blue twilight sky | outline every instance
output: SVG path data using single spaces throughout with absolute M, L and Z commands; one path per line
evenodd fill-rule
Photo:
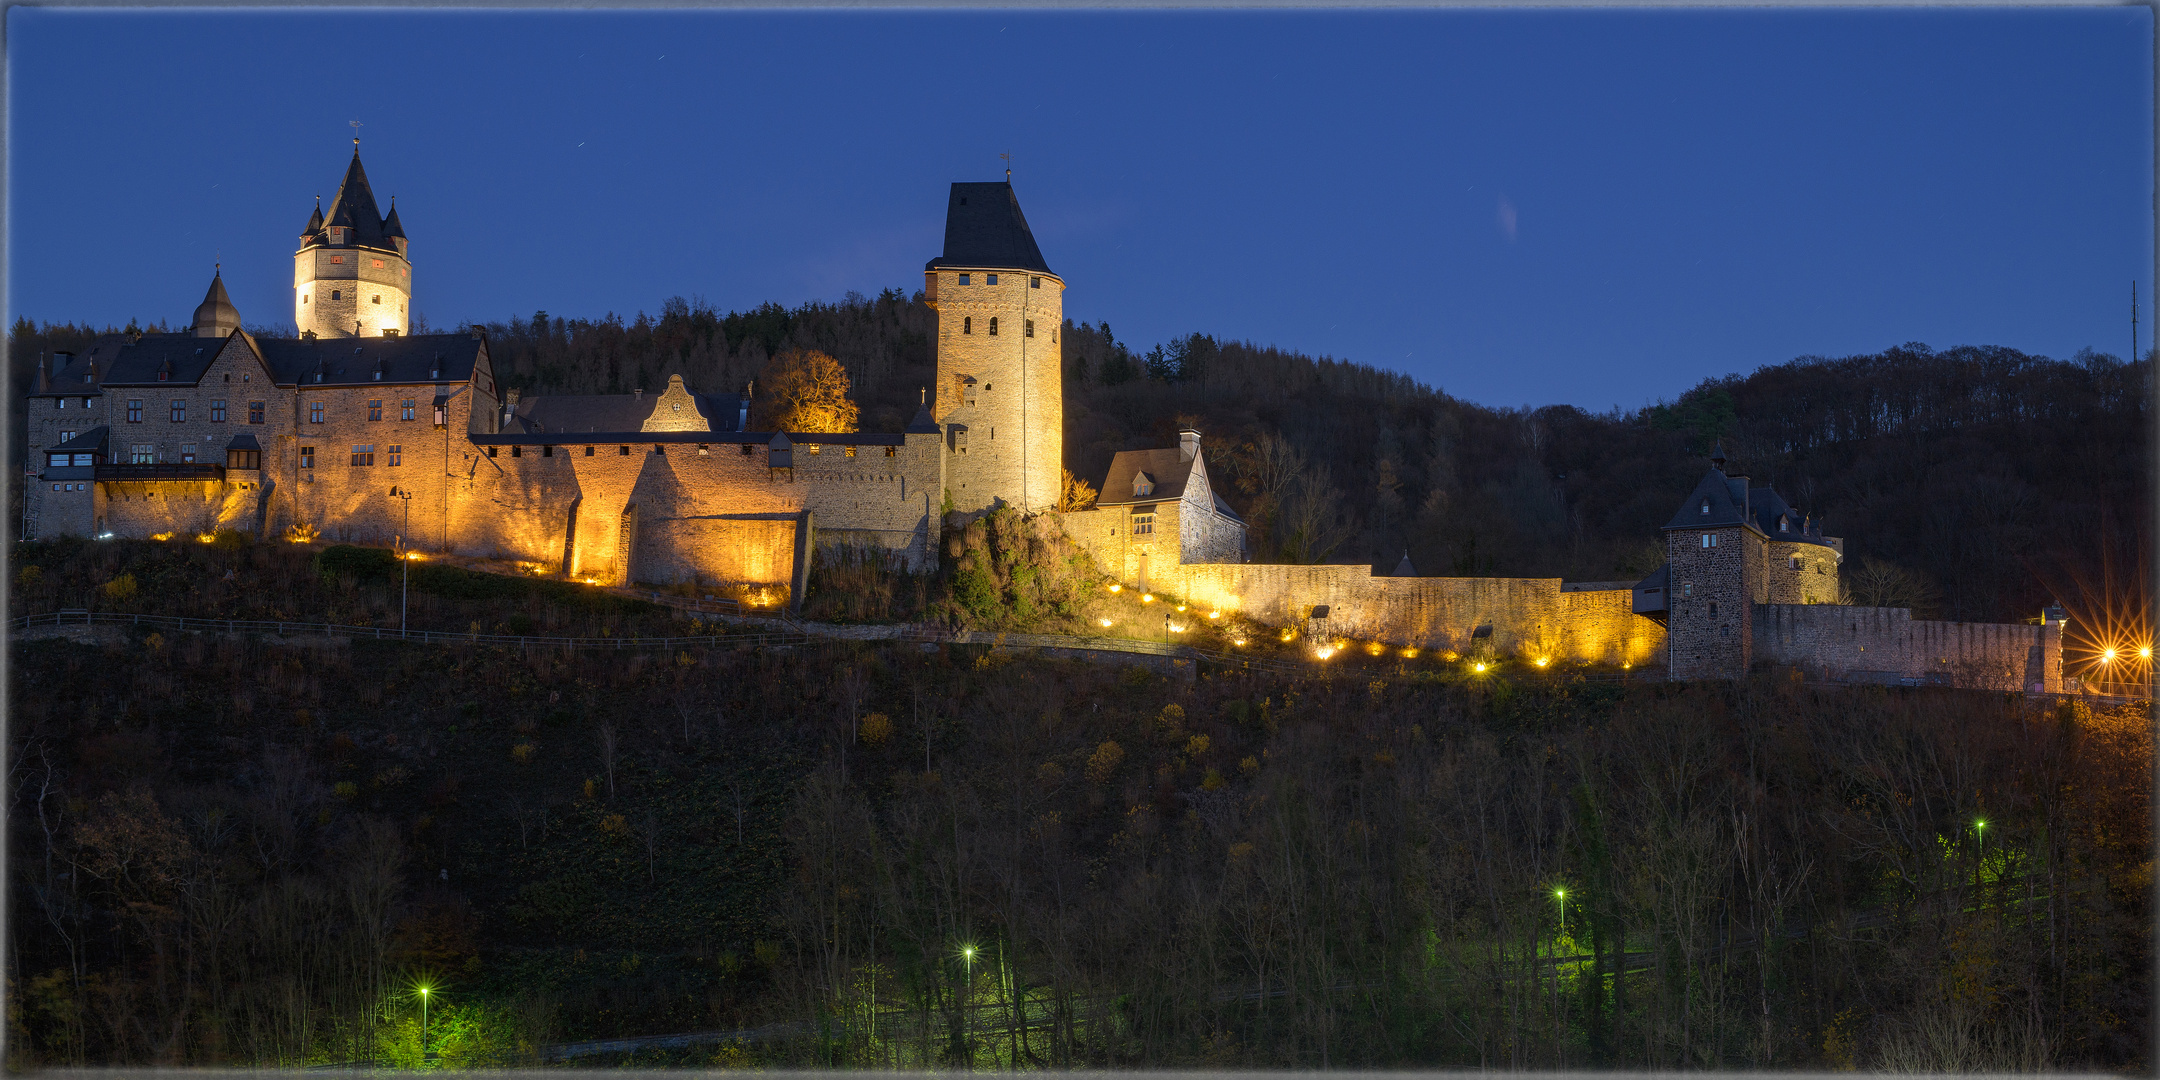
M 1395 368 L 1480 403 L 1635 407 L 1715 376 L 1803 356 L 1987 342 L 2060 357 L 2086 346 L 2126 355 L 2130 281 L 2142 281 L 2150 343 L 2153 259 L 2153 15 L 2146 7 L 2026 11 L 1200 11 L 150 12 L 9 8 L 9 317 L 100 322 L 188 317 L 217 259 L 247 321 L 291 325 L 291 253 L 316 195 L 333 195 L 359 118 L 368 176 L 411 235 L 417 308 L 435 327 L 516 317 L 651 312 L 679 293 L 727 310 L 921 286 L 922 263 L 940 252 L 946 183 L 997 178 L 1010 151 L 1018 193 L 1048 262 L 1068 280 L 1067 316 L 1110 326 L 1136 349 L 1194 330 Z

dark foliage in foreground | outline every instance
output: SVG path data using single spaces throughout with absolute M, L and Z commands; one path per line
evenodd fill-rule
M 953 1063 L 1709 1067 L 2142 1067 L 2149 987 L 2148 718 L 1946 691 L 1823 691 L 1777 680 L 1697 687 L 1458 682 L 1412 663 L 1293 683 L 1013 658 L 966 648 L 575 654 L 177 635 L 14 645 L 11 818 L 15 1062 L 269 1064 L 416 1057 L 414 978 L 436 985 L 434 1047 L 452 1064 L 530 1061 L 546 1041 L 820 1021 L 790 1038 L 678 1054 L 673 1061 L 849 1065 Z M 533 599 L 540 619 L 576 620 L 571 597 Z

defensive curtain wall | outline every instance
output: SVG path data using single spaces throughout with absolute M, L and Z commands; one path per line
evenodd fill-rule
M 1908 609 L 1826 605 L 1758 605 L 1754 613 L 1755 650 L 1758 658 L 1798 668 L 1812 676 L 1835 681 L 1885 681 L 1919 679 L 1966 687 L 2054 692 L 2062 691 L 2062 624 L 1986 624 L 1915 620 Z

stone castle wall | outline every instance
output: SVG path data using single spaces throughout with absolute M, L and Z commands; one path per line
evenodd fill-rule
M 1752 661 L 1750 634 L 1753 607 L 1764 584 L 1765 543 L 1754 531 L 1736 525 L 1713 528 L 1674 530 L 1666 534 L 1670 574 L 1668 589 L 1669 624 L 1667 666 L 1674 679 L 1734 677 L 1747 671 Z M 1705 535 L 1716 538 L 1713 546 L 1702 546 Z
M 1308 626 L 1311 609 L 1322 604 L 1330 608 L 1325 623 L 1309 625 L 1310 633 L 1466 653 L 1488 648 L 1499 655 L 1639 666 L 1661 662 L 1665 634 L 1656 622 L 1633 614 L 1631 589 L 1564 590 L 1559 579 L 1430 578 L 1378 577 L 1366 566 L 1304 566 L 1240 563 L 1177 564 L 1167 558 L 1150 567 L 1147 588 L 1200 607 L 1238 612 L 1269 625 Z M 1106 537 L 1110 515 L 1095 513 L 1068 533 L 1085 546 Z
M 1839 595 L 1838 553 L 1828 546 L 1810 542 L 1781 541 L 1774 538 L 1768 542 L 1764 594 L 1757 601 L 1775 604 L 1837 604 Z
M 295 254 L 294 290 L 295 320 L 299 333 L 312 331 L 320 337 L 352 337 L 357 319 L 365 336 L 379 336 L 386 328 L 409 333 L 411 284 L 409 261 L 393 252 L 362 248 L 321 246 L 303 249 Z
M 1054 276 L 1016 271 L 966 271 L 970 284 L 960 285 L 961 270 L 926 271 L 926 298 L 938 314 L 937 373 L 933 418 L 942 425 L 959 425 L 946 478 L 957 510 L 973 514 L 1002 500 L 1029 512 L 1055 508 L 1062 491 L 1063 446 L 1061 328 L 1063 282 Z M 992 319 L 997 320 L 997 334 L 990 333 Z
M 1813 676 L 1836 681 L 1905 678 L 1930 679 L 1962 687 L 2062 691 L 2062 637 L 2060 625 L 1985 624 L 1914 620 L 1907 609 L 1820 605 L 1760 605 L 1756 620 L 1756 654 L 1774 663 L 1794 666 Z

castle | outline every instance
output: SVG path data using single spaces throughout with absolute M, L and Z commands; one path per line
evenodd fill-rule
M 1062 278 L 1047 265 L 1008 181 L 951 184 L 942 254 L 926 263 L 924 297 L 936 314 L 936 384 L 904 431 L 883 433 L 750 432 L 747 397 L 698 393 L 676 376 L 652 394 L 526 397 L 498 388 L 483 333 L 411 335 L 412 261 L 395 207 L 381 214 L 355 149 L 326 219 L 318 204 L 300 234 L 293 276 L 296 339 L 259 338 L 246 332 L 217 272 L 186 333 L 107 335 L 80 354 L 41 358 L 27 409 L 31 467 L 22 536 L 200 536 L 231 528 L 271 537 L 294 527 L 331 539 L 518 560 L 542 571 L 600 584 L 695 581 L 804 594 L 813 550 L 820 545 L 880 550 L 913 572 L 935 570 L 944 518 L 1008 506 L 1029 514 L 1057 511 L 1063 485 Z M 1844 677 L 2059 689 L 2061 627 L 1913 622 L 1906 611 L 1838 605 L 1842 543 L 1768 489 L 1726 474 L 1721 454 L 1664 529 L 1669 563 L 1641 583 L 1416 577 L 1407 564 L 1384 577 L 1363 566 L 1280 566 L 1245 562 L 1244 524 L 1211 485 L 1199 431 L 1184 430 L 1177 446 L 1117 453 L 1093 509 L 1061 514 L 1065 531 L 1117 579 L 1310 634 L 1533 659 L 1663 667 L 1675 678 L 1731 677 L 1767 661 Z

